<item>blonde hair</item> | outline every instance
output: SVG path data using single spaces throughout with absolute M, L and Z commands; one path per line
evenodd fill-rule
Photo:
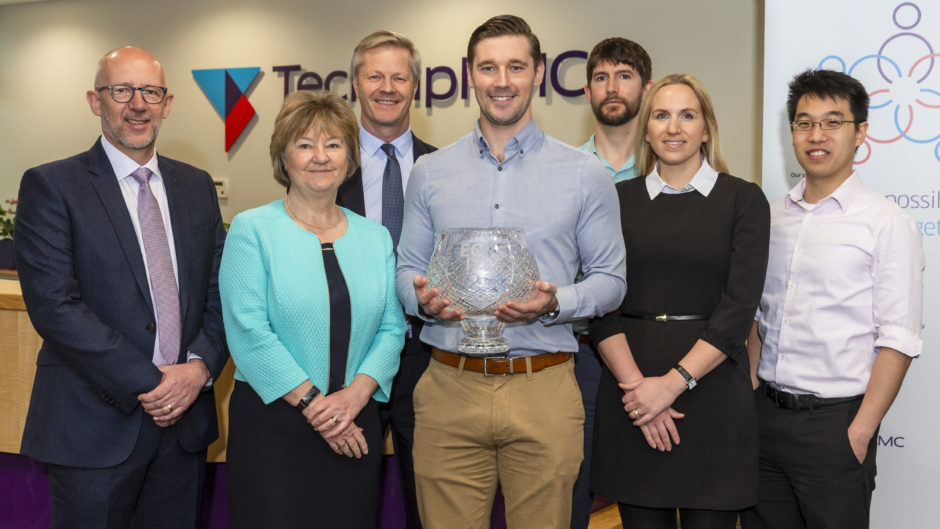
M 689 74 L 670 74 L 657 81 L 650 89 L 642 101 L 638 116 L 637 131 L 635 141 L 635 167 L 639 178 L 651 173 L 659 159 L 646 140 L 646 132 L 652 108 L 652 102 L 655 96 L 663 86 L 681 84 L 689 87 L 696 96 L 700 104 L 709 140 L 701 144 L 700 151 L 705 157 L 710 166 L 720 173 L 728 173 L 728 168 L 721 149 L 716 118 L 713 104 L 703 84 L 695 77 Z
M 309 130 L 313 130 L 314 134 L 339 132 L 345 144 L 347 152 L 347 178 L 351 176 L 359 166 L 358 125 L 354 114 L 348 103 L 341 97 L 328 91 L 301 91 L 290 93 L 284 100 L 276 119 L 269 149 L 273 167 L 275 180 L 286 188 L 290 188 L 290 179 L 287 173 L 284 155 L 288 144 L 296 140 Z
M 353 56 L 351 60 L 350 73 L 353 79 L 358 79 L 359 69 L 364 61 L 364 55 L 366 51 L 383 46 L 393 46 L 403 49 L 409 53 L 409 64 L 412 76 L 412 83 L 418 83 L 420 76 L 420 55 L 418 51 L 411 40 L 397 33 L 387 30 L 377 30 L 364 38 L 359 42 L 354 50 Z

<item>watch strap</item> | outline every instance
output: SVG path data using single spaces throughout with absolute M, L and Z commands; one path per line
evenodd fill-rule
M 310 403 L 321 391 L 315 386 L 313 386 L 298 402 L 295 407 L 302 412 Z
M 684 367 L 678 364 L 673 368 L 685 379 L 687 387 L 690 390 L 697 386 L 697 381 Z

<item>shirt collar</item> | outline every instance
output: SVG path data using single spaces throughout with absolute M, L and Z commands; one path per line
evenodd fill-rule
M 635 156 L 632 156 L 624 162 L 623 166 L 618 169 L 612 166 L 596 149 L 595 136 L 593 133 L 588 141 L 579 149 L 593 153 L 597 158 L 608 170 L 617 182 L 617 176 L 623 174 L 621 173 L 633 172 L 635 165 Z
M 503 163 L 517 155 L 524 158 L 527 154 L 535 149 L 544 138 L 544 134 L 538 127 L 534 119 L 530 119 L 529 123 L 511 139 L 507 143 L 504 149 L 505 158 Z M 484 153 L 491 150 L 480 128 L 479 118 L 475 125 L 473 133 L 476 139 L 476 143 L 480 148 L 480 156 L 483 157 Z
M 824 204 L 834 203 L 838 207 L 845 213 L 861 191 L 862 187 L 861 181 L 856 171 L 852 171 L 854 172 L 832 193 L 814 205 L 807 204 L 804 200 L 806 181 L 805 177 L 795 186 L 789 191 L 785 198 L 785 204 L 788 209 L 796 205 L 805 209 L 814 209 Z
M 699 169 L 689 183 L 681 189 L 677 189 L 673 188 L 664 182 L 658 173 L 659 165 L 657 162 L 652 172 L 646 178 L 646 187 L 651 200 L 654 199 L 667 187 L 677 192 L 688 192 L 694 190 L 707 197 L 713 188 L 718 178 L 718 173 L 709 164 L 703 156 L 701 156 L 702 163 Z
M 581 148 L 582 150 L 586 150 L 598 156 L 598 158 L 603 159 L 597 151 L 595 141 L 595 136 L 596 135 L 592 134 L 589 139 Z
M 159 167 L 156 151 L 147 163 L 141 165 L 119 150 L 103 135 L 100 137 L 102 147 L 111 165 L 116 177 L 119 182 L 128 176 L 140 167 L 145 167 L 149 169 L 158 177 L 162 178 Z
M 360 150 L 371 157 L 377 156 L 383 146 L 386 142 L 360 127 L 359 132 Z M 397 157 L 403 158 L 405 153 L 411 151 L 413 140 L 410 125 L 404 133 L 390 142 L 395 147 Z

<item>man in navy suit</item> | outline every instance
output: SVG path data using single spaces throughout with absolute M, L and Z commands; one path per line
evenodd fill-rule
M 338 190 L 337 203 L 386 226 L 391 234 L 396 248 L 401 230 L 403 196 L 413 164 L 419 156 L 437 150 L 416 137 L 410 130 L 410 111 L 418 85 L 420 73 L 420 57 L 412 42 L 404 36 L 385 30 L 379 30 L 365 37 L 355 48 L 351 64 L 352 85 L 361 105 L 360 150 L 361 166 Z M 421 319 L 409 318 L 409 331 L 401 357 L 400 370 L 394 382 L 389 402 L 382 407 L 383 425 L 390 422 L 401 484 L 408 529 L 421 528 L 417 510 L 412 454 L 414 419 L 412 392 L 417 381 L 429 364 L 430 352 L 418 339 L 421 328 Z
M 212 382 L 217 378 L 227 358 L 216 280 L 225 235 L 212 180 L 206 172 L 155 153 L 154 141 L 172 103 L 161 64 L 143 48 L 123 47 L 110 52 L 99 61 L 94 88 L 86 93 L 92 112 L 101 118 L 102 135 L 87 152 L 28 170 L 21 181 L 15 236 L 19 276 L 30 319 L 44 341 L 38 355 L 37 370 L 20 452 L 47 463 L 51 490 L 53 528 L 195 528 L 208 445 L 218 437 Z

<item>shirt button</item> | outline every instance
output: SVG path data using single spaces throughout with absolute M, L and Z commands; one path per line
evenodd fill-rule
M 790 318 L 788 317 L 784 318 L 783 319 L 783 324 L 788 325 L 790 324 Z
M 499 204 L 497 203 L 495 204 L 494 205 L 494 209 L 499 209 Z
M 791 290 L 795 288 L 795 281 L 791 281 L 793 280 L 789 281 L 788 282 L 787 286 L 788 290 Z
M 502 171 L 502 167 L 500 164 L 498 167 L 498 171 Z
M 145 328 L 146 332 L 151 333 L 153 333 L 156 329 L 155 325 L 153 324 L 148 324 Z

